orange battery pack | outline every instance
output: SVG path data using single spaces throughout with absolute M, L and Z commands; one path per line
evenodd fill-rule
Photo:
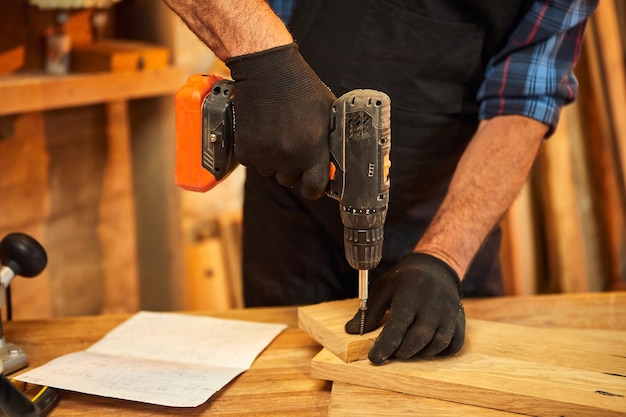
M 217 83 L 224 78 L 214 75 L 197 74 L 190 77 L 187 82 L 177 93 L 175 97 L 175 118 L 176 140 L 175 161 L 175 181 L 177 185 L 186 190 L 205 192 L 214 187 L 220 181 L 202 165 L 203 151 L 203 104 L 206 97 Z

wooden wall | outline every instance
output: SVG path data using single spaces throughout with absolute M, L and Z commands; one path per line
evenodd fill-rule
M 162 310 L 180 308 L 182 265 L 179 195 L 173 181 L 173 89 L 167 98 L 146 98 L 139 100 L 112 99 L 101 103 L 7 114 L 0 99 L 0 228 L 0 237 L 14 231 L 26 232 L 38 239 L 48 251 L 49 264 L 43 274 L 31 280 L 16 278 L 12 284 L 13 312 L 14 318 L 25 318 L 135 311 L 139 308 Z M 0 83 L 28 82 L 32 74 L 40 74 L 43 68 L 43 38 L 53 25 L 54 13 L 29 6 L 25 0 L 3 0 L 0 16 L 0 71 L 4 76 Z M 91 11 L 74 11 L 66 27 L 74 44 L 92 42 Z M 63 93 L 81 95 L 81 91 L 68 88 Z M 106 82 L 93 87 L 105 89 L 110 87 Z M 181 86 L 183 79 L 178 77 L 173 84 Z M 109 15 L 114 22 L 113 9 Z

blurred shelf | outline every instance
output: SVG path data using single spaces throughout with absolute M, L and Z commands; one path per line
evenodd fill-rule
M 37 111 L 42 111 L 67 107 L 80 106 L 113 101 L 135 99 L 174 94 L 183 85 L 184 79 L 180 70 L 176 66 L 157 70 L 137 72 L 101 73 L 86 73 L 57 76 L 41 74 L 24 74 L 4 76 L 0 76 L 0 115 L 5 115 Z

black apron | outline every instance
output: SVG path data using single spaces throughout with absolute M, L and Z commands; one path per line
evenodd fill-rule
M 391 188 L 382 262 L 370 273 L 371 283 L 412 251 L 436 212 L 444 196 L 457 163 L 478 125 L 476 94 L 482 80 L 486 63 L 502 46 L 515 23 L 528 9 L 530 2 L 525 0 L 421 0 L 340 0 L 302 1 L 298 3 L 290 27 L 305 59 L 337 96 L 356 88 L 369 88 L 383 91 L 391 97 L 392 107 Z M 343 246 L 343 230 L 337 202 L 325 196 L 312 202 L 277 184 L 274 178 L 260 176 L 254 168 L 247 170 L 244 203 L 244 234 L 243 257 L 244 297 L 247 306 L 308 304 L 330 300 L 357 297 L 357 273 L 346 263 Z M 497 227 L 488 237 L 473 261 L 462 283 L 464 297 L 503 295 L 503 287 L 499 261 L 500 231 Z

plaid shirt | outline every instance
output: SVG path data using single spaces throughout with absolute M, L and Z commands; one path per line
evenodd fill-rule
M 277 15 L 287 24 L 290 20 L 293 9 L 297 0 L 268 0 L 268 2 Z
M 587 19 L 594 11 L 600 0 L 537 0 L 509 37 L 506 46 L 490 60 L 485 72 L 485 77 L 477 96 L 480 107 L 479 119 L 487 119 L 498 115 L 513 114 L 526 116 L 542 122 L 550 126 L 550 133 L 556 128 L 562 106 L 573 101 L 577 97 L 578 83 L 573 71 L 579 55 Z M 270 5 L 286 23 L 290 18 L 295 0 L 269 0 Z
M 578 60 L 587 19 L 597 7 L 599 0 L 544 0 L 535 2 L 530 10 L 512 33 L 505 47 L 491 59 L 485 73 L 485 78 L 478 93 L 478 100 L 480 104 L 480 119 L 486 119 L 497 115 L 514 114 L 526 116 L 542 122 L 550 126 L 552 132 L 556 126 L 562 106 L 573 101 L 577 96 L 578 84 L 573 69 Z

